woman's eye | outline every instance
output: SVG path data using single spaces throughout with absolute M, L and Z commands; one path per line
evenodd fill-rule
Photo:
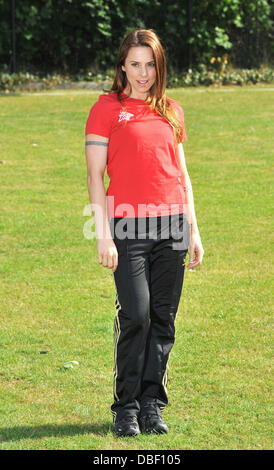
M 155 64 L 153 63 L 148 64 L 153 67 L 154 67 Z M 131 64 L 134 66 L 138 66 L 138 64 Z

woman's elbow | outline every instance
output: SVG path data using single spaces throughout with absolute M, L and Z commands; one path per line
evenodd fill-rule
M 104 184 L 104 174 L 96 172 L 92 172 L 90 170 L 87 174 L 87 185 L 90 186 L 96 184 Z

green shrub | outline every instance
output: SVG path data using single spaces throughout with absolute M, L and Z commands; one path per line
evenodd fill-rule
M 274 83 L 274 69 L 269 68 L 253 69 L 242 69 L 228 70 L 224 67 L 212 68 L 207 68 L 203 63 L 195 69 L 189 69 L 180 74 L 172 73 L 168 74 L 167 83 L 168 88 L 201 86 L 220 85 L 238 85 L 240 86 L 248 84 L 269 83 Z M 67 85 L 71 82 L 87 81 L 101 83 L 108 81 L 111 86 L 114 75 L 114 71 L 96 74 L 89 71 L 81 71 L 76 75 L 70 75 L 48 74 L 43 77 L 34 74 L 24 73 L 10 74 L 6 72 L 0 73 L 0 91 L 8 93 L 9 92 L 24 90 L 43 90 L 54 88 L 58 85 Z
M 172 75 L 168 77 L 167 87 L 172 87 L 202 86 L 216 85 L 240 85 L 263 83 L 274 83 L 274 69 L 267 68 L 257 69 L 238 69 L 229 71 L 206 69 L 206 67 L 202 64 L 197 70 L 189 69 L 179 76 Z

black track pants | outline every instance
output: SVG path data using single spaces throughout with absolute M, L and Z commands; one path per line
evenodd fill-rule
M 118 253 L 118 266 L 114 274 L 116 289 L 116 315 L 114 323 L 114 370 L 113 383 L 114 401 L 110 409 L 115 417 L 125 414 L 137 414 L 144 403 L 155 399 L 162 410 L 168 403 L 167 390 L 168 357 L 175 340 L 175 330 L 174 323 L 182 290 L 186 256 L 189 244 L 189 224 L 183 213 L 178 215 L 138 219 L 114 218 L 110 220 L 111 231 Z M 121 240 L 121 222 L 126 228 L 126 238 Z M 149 219 L 153 219 L 152 230 L 151 225 Z

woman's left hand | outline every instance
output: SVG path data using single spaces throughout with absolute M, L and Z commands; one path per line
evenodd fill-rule
M 187 266 L 187 269 L 193 269 L 195 268 L 202 263 L 203 256 L 204 254 L 204 250 L 201 241 L 200 236 L 198 232 L 197 232 L 190 234 L 190 240 L 189 253 L 190 257 L 189 262 Z

